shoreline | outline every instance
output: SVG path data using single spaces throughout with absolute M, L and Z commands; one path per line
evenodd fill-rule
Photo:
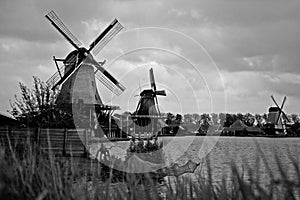
M 270 135 L 266 135 L 248 136 L 250 135 L 244 136 L 233 136 L 209 135 L 202 135 L 189 134 L 185 135 L 177 135 L 173 136 L 169 135 L 158 136 L 158 138 L 162 138 L 169 137 L 169 138 L 176 137 L 188 137 L 192 136 L 199 137 L 207 137 L 205 136 L 212 137 L 221 137 L 228 138 L 232 137 L 237 138 L 273 138 L 300 138 L 300 136 L 282 136 Z M 110 138 L 103 139 L 93 138 L 95 139 L 91 139 L 92 144 L 93 143 L 100 142 L 116 142 L 125 141 L 129 141 L 132 139 L 130 138 L 114 138 L 108 139 Z

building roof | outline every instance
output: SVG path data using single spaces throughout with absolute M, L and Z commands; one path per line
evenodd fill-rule
M 0 111 L 0 126 L 9 126 L 20 125 L 20 122 L 18 121 L 7 113 L 4 113 Z
M 223 127 L 221 131 L 224 132 L 233 131 L 228 127 Z
M 6 112 L 4 112 L 0 111 L 0 115 L 6 116 L 6 117 L 10 118 L 15 119 L 10 113 Z
M 251 132 L 263 133 L 263 131 L 258 127 L 248 127 L 247 126 L 246 131 Z
M 248 127 L 239 119 L 237 119 L 230 127 L 231 130 L 234 131 L 243 131 Z

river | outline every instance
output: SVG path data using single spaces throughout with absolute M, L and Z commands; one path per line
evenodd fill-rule
M 270 171 L 276 177 L 280 177 L 280 170 L 278 162 L 281 164 L 283 170 L 289 179 L 295 179 L 295 177 L 300 180 L 294 167 L 293 162 L 297 164 L 300 168 L 300 138 L 267 138 L 261 137 L 257 138 L 253 137 L 234 137 L 200 136 L 196 137 L 190 136 L 184 137 L 167 137 L 159 138 L 159 141 L 163 141 L 167 164 L 177 163 L 181 165 L 185 164 L 189 160 L 201 163 L 194 174 L 200 174 L 207 177 L 208 165 L 212 173 L 213 182 L 220 182 L 224 177 L 227 181 L 232 179 L 231 173 L 232 169 L 232 165 L 236 165 L 239 172 L 244 173 L 245 178 L 249 177 L 248 169 L 252 169 L 255 176 L 258 176 L 262 183 L 268 183 Z M 130 142 L 115 142 L 106 144 L 107 147 L 111 147 L 110 152 L 113 155 L 123 159 Z

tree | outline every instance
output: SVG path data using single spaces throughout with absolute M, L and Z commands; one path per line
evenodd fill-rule
M 167 123 L 165 124 L 171 125 L 171 124 L 175 117 L 174 114 L 170 113 L 167 113 L 167 118 L 165 122 Z
M 206 113 L 202 114 L 201 113 L 200 120 L 200 126 L 198 131 L 200 134 L 204 134 L 206 135 L 209 129 L 210 125 L 209 120 L 210 122 L 210 118 L 209 114 L 204 114 Z
M 300 123 L 298 120 L 296 123 L 292 124 L 291 128 L 291 132 L 292 131 L 294 135 L 299 136 L 300 136 Z
M 16 94 L 15 97 L 14 102 L 10 101 L 11 109 L 10 113 L 25 126 L 33 126 L 50 127 L 54 127 L 65 126 L 70 124 L 72 120 L 72 114 L 64 112 L 56 108 L 55 101 L 58 94 L 58 90 L 51 90 L 51 88 L 37 77 L 35 75 L 33 78 L 33 89 L 29 89 L 26 85 L 20 82 L 19 84 L 21 96 L 19 98 Z
M 234 123 L 236 119 L 236 115 L 232 115 L 227 113 L 225 118 L 224 127 L 229 127 Z
M 257 125 L 256 126 L 260 128 L 264 127 L 263 126 L 262 121 L 262 116 L 259 114 L 255 114 L 255 116 L 254 117 L 257 123 Z
M 184 117 L 184 122 L 187 123 L 192 123 L 192 115 L 190 114 L 185 114 Z
M 175 115 L 171 113 L 167 113 L 167 117 L 166 121 L 165 121 L 168 126 L 169 127 L 164 127 L 164 132 L 169 134 L 176 135 L 179 129 L 179 127 L 182 121 L 182 115 L 178 114 L 175 117 Z
M 204 113 L 200 115 L 200 120 L 203 121 L 210 121 L 210 115 L 205 113 Z
M 226 120 L 226 114 L 224 113 L 219 113 L 219 122 L 222 127 L 223 127 Z
M 180 125 L 182 121 L 182 115 L 178 114 L 176 114 L 175 123 L 175 124 Z
M 245 125 L 252 127 L 254 125 L 255 119 L 253 115 L 249 113 L 246 113 L 244 116 L 244 121 Z
M 262 116 L 262 117 L 266 122 L 268 118 L 268 116 L 265 112 Z
M 299 120 L 299 119 L 298 115 L 293 113 L 293 114 L 290 115 L 293 123 L 297 123 Z
M 192 117 L 195 122 L 197 122 L 199 119 L 200 118 L 199 114 L 195 113 L 191 115 L 193 116 Z
M 242 121 L 244 121 L 244 115 L 241 113 L 237 113 L 236 116 L 236 118 Z
M 213 124 L 216 125 L 218 124 L 218 114 L 214 113 L 211 113 L 211 119 Z

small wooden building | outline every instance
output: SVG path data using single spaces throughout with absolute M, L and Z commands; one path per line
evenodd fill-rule
M 14 118 L 8 114 L 1 112 L 0 113 L 0 127 L 11 126 L 19 126 L 20 124 L 21 123 Z

